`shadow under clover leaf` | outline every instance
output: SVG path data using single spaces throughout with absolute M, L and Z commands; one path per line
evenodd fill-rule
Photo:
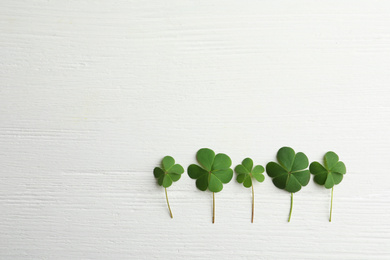
M 292 148 L 288 147 L 281 147 L 277 153 L 277 159 L 278 163 L 274 162 L 269 162 L 266 166 L 267 174 L 271 177 L 274 184 L 277 188 L 283 189 L 291 193 L 291 200 L 290 211 L 289 215 L 288 222 L 290 222 L 293 205 L 293 193 L 298 192 L 302 187 L 307 185 L 310 179 L 310 173 L 307 169 L 309 162 L 307 157 L 304 153 L 300 152 L 296 153 Z
M 197 152 L 196 157 L 199 165 L 195 164 L 191 164 L 188 168 L 188 173 L 189 177 L 196 180 L 196 187 L 200 190 L 204 191 L 208 189 L 213 193 L 213 214 L 212 223 L 216 222 L 215 221 L 215 193 L 220 192 L 223 188 L 223 184 L 229 183 L 233 176 L 233 171 L 230 167 L 232 163 L 230 157 L 225 154 L 221 153 L 215 155 L 214 151 L 210 149 L 206 148 L 202 148 Z

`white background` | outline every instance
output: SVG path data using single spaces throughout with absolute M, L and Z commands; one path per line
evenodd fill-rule
M 27 1 L 1 0 L 0 9 L 0 259 L 390 259 L 390 173 L 389 166 L 390 144 L 390 5 L 389 1 L 232 1 L 91 1 Z M 292 221 L 287 223 L 290 194 L 274 187 L 269 177 L 262 183 L 256 183 L 255 223 L 250 223 L 251 193 L 233 179 L 216 197 L 216 223 L 211 225 L 212 193 L 199 191 L 186 173 L 168 189 L 174 219 L 169 218 L 163 188 L 157 185 L 152 172 L 164 155 L 171 155 L 185 167 L 194 162 L 197 149 L 206 147 L 228 154 L 236 165 L 248 155 L 261 165 L 273 160 L 280 146 L 290 146 L 307 154 L 311 161 L 321 161 L 325 152 L 333 149 L 347 165 L 347 174 L 334 191 L 333 223 L 328 223 L 330 191 L 311 182 L 295 195 Z

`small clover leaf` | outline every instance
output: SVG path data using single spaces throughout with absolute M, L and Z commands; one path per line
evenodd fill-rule
M 252 189 L 252 216 L 251 221 L 253 224 L 254 216 L 254 196 L 253 179 L 257 180 L 259 182 L 263 182 L 265 178 L 263 174 L 262 174 L 264 171 L 264 167 L 260 165 L 253 167 L 253 160 L 250 158 L 245 158 L 242 162 L 242 164 L 240 164 L 235 167 L 235 171 L 237 174 L 237 180 L 238 182 L 243 184 L 243 186 L 247 188 L 251 187 Z
M 155 167 L 153 173 L 154 173 L 154 177 L 158 180 L 159 185 L 164 187 L 165 188 L 165 192 L 167 203 L 171 218 L 173 218 L 172 212 L 170 208 L 167 192 L 167 188 L 171 186 L 173 182 L 175 182 L 179 180 L 181 176 L 181 174 L 185 172 L 184 171 L 183 167 L 179 164 L 175 164 L 175 160 L 170 156 L 166 156 L 162 159 L 161 166 L 162 167 Z
M 283 189 L 291 193 L 291 201 L 290 212 L 288 221 L 290 222 L 293 203 L 293 193 L 298 192 L 302 187 L 307 185 L 310 179 L 310 172 L 306 168 L 310 165 L 307 157 L 304 153 L 300 152 L 296 153 L 292 148 L 288 147 L 281 147 L 277 153 L 277 157 L 278 163 L 274 162 L 269 162 L 266 166 L 267 174 L 271 177 L 274 184 L 277 188 Z
M 345 165 L 341 160 L 340 162 L 337 154 L 331 151 L 330 151 L 325 154 L 324 159 L 324 165 L 322 165 L 318 162 L 312 162 L 309 167 L 310 171 L 314 176 L 314 180 L 317 184 L 322 185 L 328 189 L 332 188 L 331 195 L 331 200 L 330 215 L 329 222 L 331 222 L 332 213 L 333 195 L 333 191 L 334 185 L 338 184 L 342 181 L 344 173 L 346 175 L 346 169 Z
M 196 157 L 198 162 L 200 166 L 196 164 L 192 164 L 189 166 L 187 171 L 190 178 L 196 179 L 196 187 L 200 190 L 204 191 L 208 189 L 213 193 L 213 223 L 215 218 L 215 195 L 214 193 L 219 192 L 223 189 L 223 184 L 226 184 L 230 182 L 233 176 L 233 171 L 230 167 L 232 163 L 230 157 L 225 154 L 220 153 L 216 155 L 213 150 L 206 148 L 202 148 L 197 152 Z
M 328 189 L 332 188 L 341 182 L 345 173 L 346 175 L 346 168 L 344 163 L 340 161 L 338 155 L 335 153 L 330 151 L 325 154 L 324 159 L 324 166 L 317 162 L 312 162 L 309 167 L 310 171 L 314 176 L 314 180 L 317 184 L 322 185 Z

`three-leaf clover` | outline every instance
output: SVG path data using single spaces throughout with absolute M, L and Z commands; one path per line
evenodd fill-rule
M 335 152 L 329 151 L 324 156 L 324 165 L 322 165 L 318 162 L 312 162 L 309 167 L 310 171 L 314 176 L 314 180 L 317 184 L 322 185 L 328 189 L 332 188 L 331 195 L 331 200 L 330 215 L 329 222 L 331 222 L 332 213 L 333 195 L 333 191 L 334 185 L 338 184 L 342 181 L 344 173 L 346 175 L 346 168 L 344 163 L 340 161 L 338 156 Z
M 263 182 L 265 178 L 263 174 L 262 174 L 264 171 L 264 167 L 260 165 L 255 165 L 257 166 L 253 167 L 253 160 L 250 158 L 245 158 L 242 162 L 242 164 L 240 164 L 235 167 L 235 171 L 238 175 L 237 176 L 237 180 L 238 182 L 243 184 L 243 186 L 247 188 L 251 187 L 252 189 L 252 216 L 251 221 L 253 224 L 254 216 L 254 193 L 253 182 L 253 178 L 259 182 Z
M 153 172 L 156 179 L 157 178 L 158 179 L 158 183 L 159 185 L 164 187 L 165 191 L 166 199 L 171 218 L 173 218 L 172 212 L 170 207 L 166 188 L 171 187 L 172 183 L 177 181 L 180 179 L 181 175 L 184 171 L 183 167 L 179 164 L 175 164 L 175 159 L 170 156 L 166 156 L 162 159 L 161 166 L 162 167 L 155 167 Z
M 196 187 L 200 190 L 204 191 L 208 189 L 213 193 L 213 213 L 212 223 L 214 223 L 215 217 L 215 195 L 214 193 L 219 192 L 223 189 L 223 184 L 229 183 L 233 176 L 233 171 L 230 167 L 232 163 L 230 158 L 226 154 L 220 153 L 216 155 L 213 150 L 206 148 L 202 148 L 197 152 L 196 157 L 197 160 L 200 165 L 192 164 L 188 167 L 188 173 L 189 177 L 196 180 Z
M 271 177 L 274 184 L 277 188 L 283 189 L 291 193 L 291 198 L 290 211 L 289 215 L 288 222 L 290 222 L 293 204 L 293 193 L 298 192 L 302 187 L 307 185 L 310 179 L 310 173 L 307 169 L 309 162 L 307 157 L 304 153 L 300 152 L 296 153 L 292 148 L 288 147 L 281 147 L 277 153 L 277 157 L 278 163 L 274 162 L 269 162 L 266 166 L 267 174 Z

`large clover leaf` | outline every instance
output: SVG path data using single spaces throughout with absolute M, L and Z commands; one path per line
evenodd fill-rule
M 298 192 L 302 187 L 307 185 L 310 179 L 310 172 L 306 168 L 308 167 L 309 163 L 307 156 L 301 152 L 296 153 L 292 148 L 288 147 L 281 147 L 277 153 L 277 157 L 278 163 L 274 162 L 269 162 L 266 166 L 267 174 L 271 177 L 274 184 L 277 188 L 283 189 L 291 193 L 291 198 L 290 211 L 288 221 L 290 221 L 291 217 L 292 210 L 293 204 L 293 193 Z
M 233 176 L 233 171 L 230 167 L 232 163 L 230 158 L 225 154 L 220 153 L 216 155 L 211 149 L 206 148 L 202 148 L 197 152 L 196 156 L 197 160 L 200 165 L 192 164 L 188 167 L 188 174 L 192 179 L 196 179 L 196 184 L 197 188 L 203 191 L 208 189 L 213 192 L 220 192 L 223 188 L 223 184 L 229 183 Z
M 237 176 L 237 180 L 238 182 L 243 184 L 243 186 L 247 188 L 252 187 L 252 216 L 251 221 L 253 224 L 254 216 L 254 191 L 252 178 L 258 181 L 259 182 L 263 182 L 265 178 L 263 174 L 262 174 L 264 171 L 264 167 L 260 165 L 253 167 L 253 160 L 250 158 L 245 158 L 242 162 L 242 164 L 240 164 L 235 167 L 235 171 L 238 175 Z
M 329 220 L 331 223 L 332 213 L 333 197 L 333 193 L 334 185 L 338 184 L 342 181 L 344 173 L 346 175 L 346 169 L 345 165 L 341 160 L 340 162 L 337 154 L 331 151 L 330 151 L 325 154 L 324 159 L 324 165 L 322 165 L 318 162 L 312 162 L 309 167 L 310 171 L 314 176 L 314 180 L 317 184 L 322 185 L 328 189 L 332 188 L 331 195 L 331 199 L 330 216 Z
M 181 175 L 184 171 L 183 167 L 179 164 L 175 164 L 175 160 L 170 156 L 166 156 L 162 159 L 161 166 L 162 167 L 155 167 L 153 173 L 154 173 L 154 177 L 157 178 L 158 182 L 159 185 L 164 187 L 165 188 L 165 192 L 167 203 L 171 218 L 173 218 L 172 212 L 170 207 L 166 188 L 171 186 L 173 182 L 175 182 L 179 180 L 181 176 Z
M 273 182 L 275 186 L 281 189 L 284 189 L 289 192 L 292 193 L 298 192 L 302 187 L 307 185 L 310 179 L 310 172 L 306 168 L 310 165 L 307 157 L 304 153 L 300 152 L 296 153 L 292 148 L 288 147 L 283 147 L 278 150 L 277 157 L 278 163 L 274 162 L 269 162 L 266 167 L 267 174 L 271 177 Z
M 223 188 L 223 184 L 229 183 L 233 176 L 233 171 L 230 167 L 232 163 L 230 158 L 225 154 L 220 153 L 216 155 L 211 149 L 206 148 L 202 148 L 197 152 L 196 156 L 197 160 L 200 165 L 192 164 L 188 167 L 188 174 L 192 179 L 196 179 L 196 187 L 201 190 L 204 191 L 208 189 L 213 192 L 213 213 L 212 224 L 215 220 L 215 192 L 220 192 Z

